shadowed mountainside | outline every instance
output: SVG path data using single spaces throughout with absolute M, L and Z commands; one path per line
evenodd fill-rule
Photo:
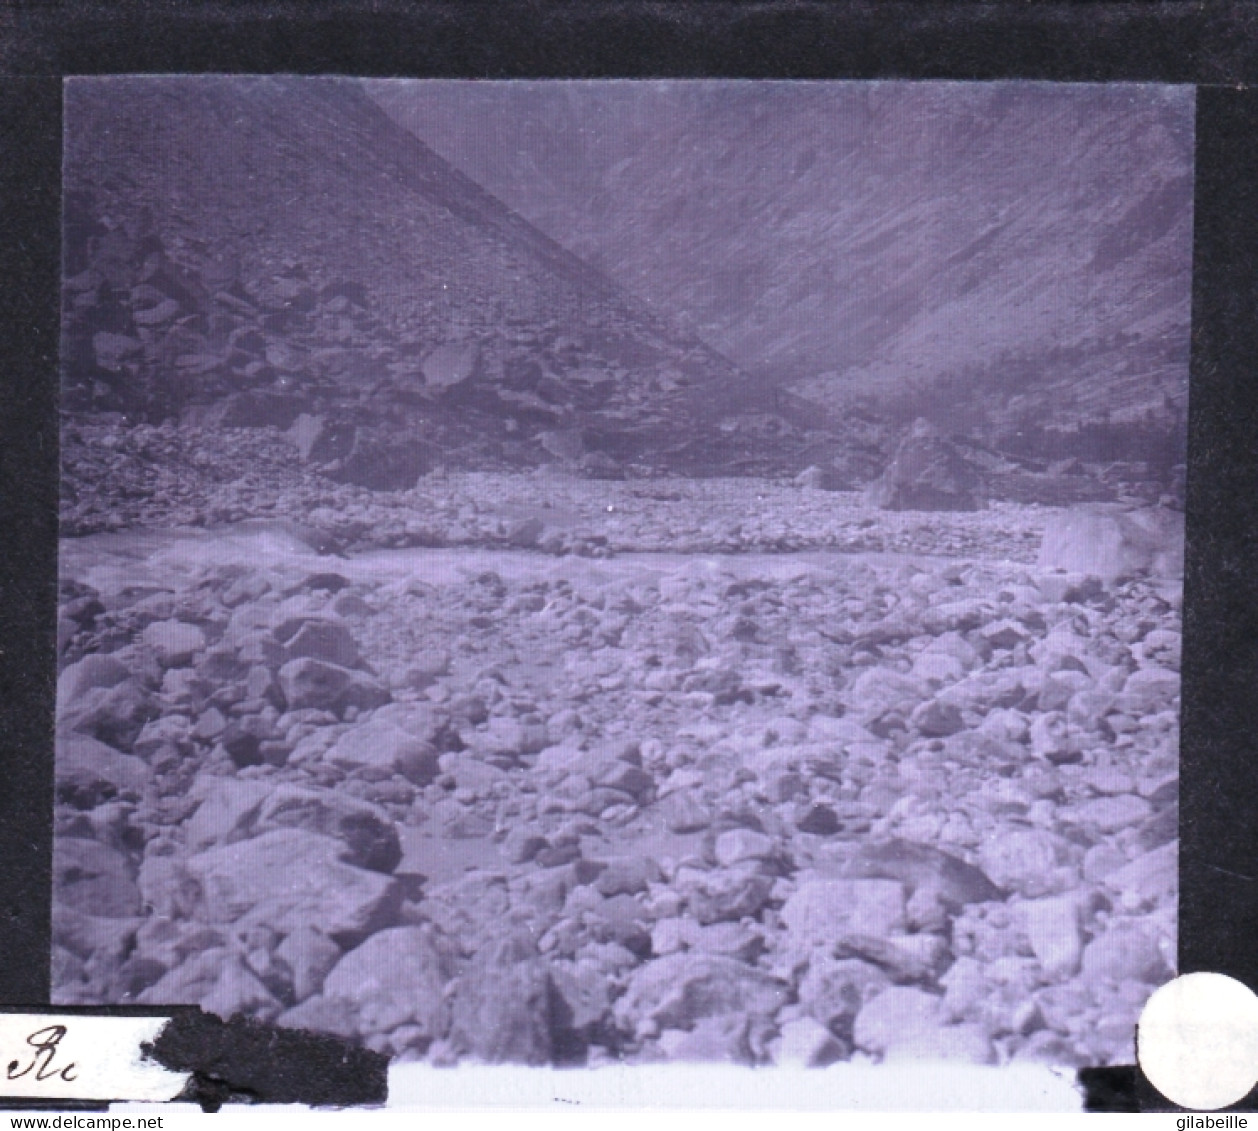
M 1191 251 L 1192 103 L 1190 93 L 1149 87 L 915 83 L 380 83 L 370 84 L 371 95 L 399 121 L 550 235 L 658 308 L 681 314 L 703 339 L 745 368 L 822 405 L 867 402 L 938 422 L 1008 448 L 1084 456 L 1118 445 L 1135 422 L 1163 435 L 1181 430 L 1187 378 Z M 1148 448 L 1148 437 L 1138 430 L 1133 446 Z
M 322 444 L 326 463 L 352 456 L 346 428 L 392 426 L 422 437 L 440 459 L 524 464 L 550 458 L 539 436 L 561 433 L 576 458 L 589 449 L 616 461 L 686 447 L 696 461 L 713 399 L 747 384 L 734 365 L 693 338 L 680 337 L 607 278 L 534 228 L 387 117 L 352 81 L 261 78 L 124 78 L 67 85 L 65 385 L 68 408 L 210 423 L 291 425 L 299 415 L 319 418 L 295 439 L 306 458 Z

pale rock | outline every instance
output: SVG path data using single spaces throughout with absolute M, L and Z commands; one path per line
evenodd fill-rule
M 189 958 L 140 994 L 139 1001 L 145 1004 L 199 1005 L 204 1009 L 225 1019 L 241 1015 L 265 1021 L 273 1020 L 282 1010 L 282 1006 L 238 955 L 220 947 L 206 950 Z
M 427 785 L 435 779 L 440 770 L 439 754 L 431 744 L 408 733 L 390 722 L 373 720 L 344 732 L 327 754 L 327 760 L 346 769 L 379 771 L 384 778 L 396 773 L 419 786 Z
M 349 1040 L 359 1040 L 357 1011 L 353 1003 L 340 999 L 330 999 L 317 994 L 289 1009 L 275 1019 L 275 1024 L 285 1028 L 334 1034 Z
M 907 719 L 918 705 L 931 696 L 931 688 L 925 680 L 886 668 L 871 668 L 858 677 L 846 691 L 846 700 L 861 718 L 874 719 L 889 712 L 897 712 Z
M 1102 842 L 1089 848 L 1085 854 L 1082 866 L 1082 876 L 1090 883 L 1101 883 L 1128 863 L 1128 857 L 1114 845 L 1106 842 Z
M 1164 578 L 1183 577 L 1184 523 L 1182 514 L 1163 508 L 1129 511 L 1112 508 L 1063 510 L 1049 515 L 1038 560 L 1040 568 L 1046 570 L 1062 569 L 1070 572 L 1094 575 L 1110 582 L 1141 574 Z
M 689 882 L 678 883 L 677 888 L 686 897 L 692 916 L 703 925 L 758 915 L 773 893 L 773 878 L 758 872 L 731 870 L 707 873 L 702 878 Z
M 945 1011 L 940 997 L 915 988 L 892 986 L 884 990 L 865 1004 L 856 1017 L 853 1027 L 853 1038 L 857 1047 L 872 1053 L 884 1053 L 891 1047 L 915 1040 L 928 1039 L 944 1024 Z
M 1170 977 L 1171 973 L 1159 946 L 1149 930 L 1136 923 L 1119 922 L 1111 925 L 1106 931 L 1089 942 L 1082 953 L 1081 974 L 1091 980 L 1108 979 L 1118 981 L 1132 980 L 1156 985 Z
M 148 766 L 137 757 L 123 754 L 89 736 L 71 732 L 56 734 L 55 778 L 58 800 L 79 809 L 91 809 L 114 798 L 135 800 L 141 797 L 152 776 Z
M 1126 864 L 1110 871 L 1103 878 L 1106 886 L 1119 894 L 1133 898 L 1139 904 L 1152 904 L 1171 899 L 1177 894 L 1179 885 L 1178 860 L 1178 841 L 1173 841 L 1140 856 Z
M 856 958 L 835 959 L 822 950 L 814 950 L 809 956 L 807 969 L 799 985 L 798 999 L 807 1013 L 829 1029 L 847 1032 L 866 1001 L 887 987 L 889 980 L 887 974 L 877 966 Z
M 287 935 L 275 950 L 276 957 L 286 963 L 290 971 L 294 1000 L 299 1003 L 319 993 L 327 975 L 342 957 L 342 950 L 315 926 L 299 927 Z
M 284 784 L 269 790 L 265 800 L 257 812 L 255 830 L 259 832 L 277 828 L 296 828 L 335 838 L 343 844 L 342 858 L 346 863 L 373 871 L 391 873 L 402 858 L 398 834 L 392 820 L 386 811 L 371 803 L 335 790 L 306 788 Z
M 185 842 L 193 852 L 217 844 L 228 844 L 251 835 L 259 810 L 272 791 L 271 787 L 263 783 L 235 778 L 201 778 L 190 794 L 190 799 L 199 803 L 192 815 L 184 824 Z
M 1034 716 L 1029 729 L 1029 739 L 1032 750 L 1035 754 L 1057 764 L 1078 760 L 1079 737 L 1075 728 L 1070 725 L 1065 715 L 1060 710 Z
M 158 716 L 159 709 L 152 697 L 135 678 L 126 678 L 109 686 L 95 686 L 74 696 L 58 697 L 57 729 L 61 732 L 76 732 L 90 735 L 123 752 L 128 752 L 146 724 Z
M 1093 827 L 1104 833 L 1112 833 L 1139 824 L 1150 817 L 1154 809 L 1148 801 L 1134 794 L 1121 794 L 1114 796 L 1098 797 L 1058 811 L 1061 821 L 1079 825 Z
M 165 620 L 151 623 L 141 632 L 141 639 L 154 653 L 163 667 L 173 668 L 187 666 L 196 654 L 206 647 L 205 633 L 198 626 L 175 620 Z
M 1020 924 L 1040 965 L 1051 980 L 1058 981 L 1072 976 L 1078 970 L 1083 948 L 1078 900 L 1070 896 L 1059 896 L 1028 901 L 1017 906 Z
M 749 1039 L 749 1023 L 747 1018 L 736 1013 L 702 1019 L 690 1029 L 667 1029 L 659 1035 L 656 1044 L 671 1061 L 688 1062 L 723 1062 L 747 1065 L 756 1063 Z
M 453 972 L 449 961 L 434 943 L 432 927 L 427 926 L 402 926 L 379 931 L 340 959 L 323 980 L 322 993 L 325 998 L 352 1000 L 358 1008 L 363 1034 L 390 1030 L 402 1024 L 418 1025 L 429 1040 L 444 1036 L 448 1022 L 447 1007 L 443 996 L 446 982 Z
M 554 1055 L 555 1022 L 560 996 L 543 961 L 538 958 L 532 940 L 526 936 L 512 935 L 483 944 L 455 985 L 451 1010 L 450 1041 L 474 1060 L 484 1063 L 516 1063 L 538 1065 L 549 1063 Z
M 288 661 L 279 670 L 279 680 L 288 709 L 315 708 L 337 712 L 351 706 L 361 710 L 381 706 L 389 700 L 389 693 L 374 680 L 363 673 L 315 659 L 306 657 Z
M 83 913 L 61 903 L 53 903 L 51 919 L 51 941 L 83 959 L 88 959 L 95 955 L 113 964 L 121 963 L 135 946 L 139 929 L 144 925 L 145 920 L 133 917 L 123 918 L 105 917 Z
M 877 743 L 876 737 L 865 728 L 852 720 L 823 714 L 815 714 L 808 720 L 807 729 L 808 740 L 813 743 L 830 743 L 842 746 L 852 743 Z
M 140 731 L 132 745 L 132 752 L 142 758 L 149 759 L 162 750 L 173 750 L 182 754 L 190 750 L 192 738 L 192 729 L 188 719 L 182 715 L 165 714 L 146 723 Z
M 613 994 L 612 981 L 594 960 L 580 959 L 572 962 L 558 961 L 550 963 L 550 975 L 553 986 L 567 1011 L 566 1025 L 573 1032 L 585 1039 L 600 1033 L 604 1028 L 610 1016 Z
M 775 852 L 775 846 L 773 838 L 746 828 L 737 828 L 725 831 L 717 836 L 714 846 L 714 853 L 717 863 L 724 868 L 746 861 L 773 859 Z
M 913 661 L 912 670 L 913 675 L 928 682 L 937 687 L 954 683 L 964 678 L 967 669 L 957 657 L 939 651 L 929 650 L 918 655 Z
M 632 972 L 625 994 L 616 1002 L 615 1013 L 619 1023 L 627 1029 L 640 1031 L 644 1024 L 659 1028 L 689 1028 L 703 1018 L 729 1014 L 771 1017 L 790 999 L 790 986 L 763 971 L 730 958 L 715 955 L 689 952 L 668 955 L 648 961 Z
M 1051 894 L 1070 886 L 1073 868 L 1081 854 L 1077 848 L 1047 829 L 1012 829 L 985 840 L 979 849 L 979 863 L 985 873 L 998 887 L 1018 892 L 1030 898 Z
M 1139 717 L 1172 707 L 1177 703 L 1180 694 L 1181 680 L 1179 673 L 1162 667 L 1145 667 L 1132 672 L 1128 677 L 1117 700 L 1118 708 L 1128 714 Z
M 775 1054 L 776 1063 L 787 1066 L 808 1067 L 824 1067 L 844 1058 L 846 1050 L 826 1027 L 812 1017 L 799 1017 L 783 1024 Z
M 990 991 L 990 983 L 980 962 L 970 956 L 963 956 L 956 959 L 939 980 L 945 988 L 944 1002 L 951 1018 L 958 1019 L 971 1015 L 987 1001 Z
M 297 829 L 281 829 L 241 842 L 206 850 L 187 859 L 186 870 L 200 885 L 201 897 L 196 914 L 206 922 L 263 925 L 284 933 L 314 924 L 343 946 L 354 943 L 385 924 L 395 912 L 402 892 L 396 882 L 381 874 L 350 866 L 340 859 L 345 850 L 340 841 Z
M 92 654 L 65 668 L 58 679 L 57 688 L 57 700 L 59 709 L 73 704 L 89 691 L 99 688 L 111 688 L 128 679 L 131 673 L 128 667 L 115 656 Z
M 236 1016 L 244 1016 L 270 1022 L 283 1011 L 283 1007 L 263 982 L 239 957 L 233 955 L 224 962 L 214 983 L 196 1003 L 209 1012 L 226 1019 Z
M 809 880 L 802 883 L 786 902 L 781 911 L 782 920 L 795 940 L 807 946 L 832 945 L 848 932 L 881 936 L 904 928 L 905 922 L 905 891 L 901 884 L 892 880 L 871 879 L 867 880 Z

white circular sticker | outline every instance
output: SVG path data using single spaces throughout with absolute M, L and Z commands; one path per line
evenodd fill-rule
M 1158 989 L 1146 1003 L 1137 1028 L 1137 1053 L 1139 1064 L 1148 1080 L 1168 1099 L 1184 1108 L 1214 1111 L 1242 1100 L 1258 1083 L 1258 997 L 1242 983 L 1226 975 L 1204 972 L 1184 975 Z

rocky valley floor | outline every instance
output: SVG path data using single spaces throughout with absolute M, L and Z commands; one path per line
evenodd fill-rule
M 1175 945 L 1180 583 L 1146 578 L 1112 585 L 1035 566 L 1047 509 L 1003 503 L 972 514 L 878 513 L 849 496 L 754 480 L 589 482 L 548 474 L 427 476 L 413 491 L 379 496 L 342 487 L 227 483 L 182 514 L 169 491 L 145 528 L 63 539 L 54 922 L 55 1001 L 185 1003 L 348 1036 L 402 1058 L 590 1064 L 704 1059 L 821 1065 L 851 1058 L 946 1057 L 978 1062 L 1131 1063 L 1134 1022 L 1149 993 L 1173 974 Z M 74 513 L 68 533 L 107 528 Z

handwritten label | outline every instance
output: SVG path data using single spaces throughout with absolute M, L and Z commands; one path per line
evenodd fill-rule
M 144 1058 L 140 1046 L 156 1039 L 168 1018 L 65 1015 L 51 1014 L 0 1014 L 0 1064 L 5 1068 L 0 1080 L 0 1096 L 23 1098 L 163 1101 L 173 1099 L 184 1087 L 188 1077 Z

